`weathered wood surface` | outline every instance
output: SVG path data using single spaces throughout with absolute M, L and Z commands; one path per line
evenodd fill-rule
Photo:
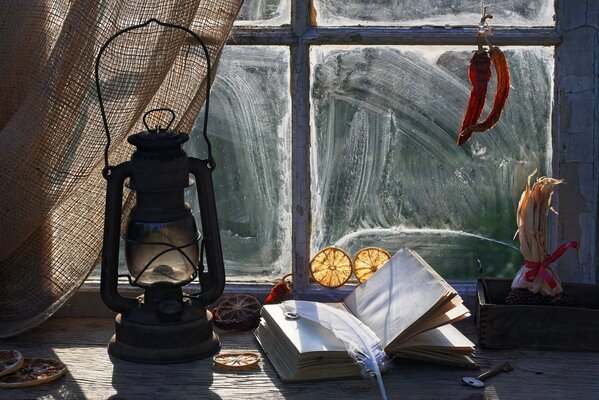
M 291 384 L 285 384 L 278 377 L 270 363 L 265 358 L 259 371 L 240 373 L 221 373 L 214 371 L 210 360 L 173 365 L 142 365 L 109 358 L 106 352 L 106 344 L 112 334 L 113 321 L 105 318 L 54 318 L 28 333 L 16 338 L 0 341 L 0 348 L 17 349 L 27 356 L 57 357 L 69 367 L 69 375 L 56 382 L 35 388 L 13 389 L 0 389 L 0 399 L 189 399 L 379 399 L 378 390 L 375 381 L 359 379 Z M 484 370 L 506 361 L 513 365 L 514 371 L 508 374 L 504 373 L 490 379 L 485 389 L 472 389 L 461 384 L 461 376 L 476 376 L 479 372 L 431 365 L 406 361 L 394 363 L 390 372 L 384 375 L 384 382 L 390 399 L 567 399 L 596 399 L 599 392 L 599 353 L 548 352 L 495 350 L 482 352 L 478 359 Z M 224 331 L 221 335 L 224 350 L 254 350 L 258 347 L 251 334 Z M 472 321 L 460 327 L 464 331 L 474 331 Z
M 303 36 L 310 26 L 310 2 L 293 1 L 291 7 L 291 15 L 293 22 L 292 30 L 297 40 L 296 44 L 290 48 L 290 90 L 292 94 L 291 98 L 292 136 L 292 223 L 293 261 L 292 269 L 294 284 L 293 290 L 296 295 L 301 295 L 309 286 L 309 277 L 306 266 L 310 263 L 311 212 L 310 139 L 311 128 L 310 105 L 310 63 L 309 46 L 303 42 Z
M 301 34 L 303 43 L 314 45 L 322 44 L 331 45 L 361 44 L 370 45 L 477 45 L 476 38 L 477 27 L 466 27 L 454 26 L 449 28 L 429 26 L 421 27 L 373 27 L 369 26 L 339 27 L 332 28 L 313 26 L 308 26 Z M 493 44 L 500 45 L 524 45 L 547 46 L 556 45 L 561 42 L 561 36 L 555 29 L 547 27 L 535 28 L 493 27 Z M 245 28 L 237 27 L 232 30 L 227 42 L 230 45 L 292 45 L 298 41 L 298 35 L 294 33 L 291 27 L 269 28 Z M 298 3 L 302 6 L 306 4 L 309 12 L 309 4 L 303 3 Z M 189 39 L 189 43 L 196 44 L 193 40 Z
M 579 0 L 575 1 L 556 1 L 556 26 L 558 33 L 562 35 L 562 43 L 555 48 L 556 65 L 554 83 L 555 91 L 553 115 L 552 164 L 552 176 L 566 180 L 566 184 L 559 187 L 555 197 L 559 214 L 553 219 L 550 246 L 551 251 L 561 244 L 574 240 L 580 243 L 580 250 L 567 252 L 557 261 L 559 277 L 565 282 L 599 283 L 597 243 L 597 234 L 599 227 L 598 201 L 599 197 L 599 150 L 599 81 L 598 77 L 599 65 L 599 0 Z

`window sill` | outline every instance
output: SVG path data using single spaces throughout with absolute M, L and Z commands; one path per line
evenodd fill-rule
M 100 281 L 96 279 L 88 279 L 65 305 L 56 313 L 56 317 L 110 317 L 115 314 L 103 304 L 100 294 Z M 312 284 L 304 293 L 296 293 L 296 298 L 326 302 L 338 302 L 352 291 L 355 285 L 349 285 L 336 289 L 328 289 Z M 246 294 L 254 296 L 263 302 L 272 288 L 273 283 L 249 283 L 233 282 L 227 284 L 221 298 L 237 294 Z M 458 292 L 463 299 L 466 306 L 473 312 L 475 308 L 476 281 L 461 281 L 459 282 L 449 282 Z M 119 287 L 119 293 L 124 296 L 133 298 L 142 294 L 143 290 L 131 286 L 123 282 Z M 195 283 L 185 287 L 188 292 L 199 292 L 199 285 Z

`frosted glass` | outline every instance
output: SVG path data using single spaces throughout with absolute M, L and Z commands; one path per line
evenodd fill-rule
M 211 93 L 209 124 L 209 134 L 217 167 L 213 176 L 227 281 L 250 281 L 271 280 L 291 271 L 291 144 L 289 82 L 289 52 L 287 47 L 271 46 L 226 46 L 223 51 Z M 204 115 L 203 109 L 195 123 L 190 140 L 184 147 L 188 155 L 201 158 L 206 158 L 205 143 L 201 135 Z M 186 199 L 192 206 L 199 227 L 201 224 L 195 184 L 186 194 Z M 125 258 L 125 246 L 121 239 L 119 273 L 128 273 Z M 89 277 L 99 278 L 101 265 L 97 265 Z
M 234 24 L 237 26 L 278 26 L 290 23 L 290 16 L 291 4 L 290 0 L 246 0 L 243 4 Z
M 427 25 L 444 26 L 477 25 L 481 17 L 480 0 L 474 0 L 314 0 L 314 5 L 316 12 L 318 25 L 332 26 L 355 25 L 397 25 L 410 26 Z M 488 22 L 493 26 L 554 26 L 554 0 L 498 0 L 484 2 L 494 18 Z
M 215 83 L 212 88 L 210 101 L 209 134 L 217 167 L 213 175 L 227 280 L 253 280 L 268 279 L 289 272 L 291 268 L 291 150 L 288 48 L 284 47 L 236 46 L 226 46 L 223 51 Z M 185 147 L 189 155 L 205 159 L 205 145 L 201 134 L 203 111 L 196 121 L 190 141 Z M 195 215 L 200 216 L 195 191 L 191 191 L 187 197 L 191 202 Z
M 312 253 L 328 245 L 338 245 L 354 255 L 363 246 L 379 246 L 393 252 L 405 246 L 415 247 L 445 277 L 453 279 L 476 277 L 476 259 L 480 258 L 488 275 L 508 275 L 522 264 L 516 244 L 512 239 L 516 230 L 515 209 L 527 175 L 536 169 L 548 174 L 550 162 L 550 130 L 553 66 L 553 49 L 536 47 L 505 49 L 512 77 L 512 87 L 506 107 L 499 123 L 492 131 L 477 134 L 461 148 L 456 147 L 457 131 L 467 104 L 470 89 L 467 74 L 471 49 L 444 47 L 340 47 L 322 46 L 311 49 L 313 81 L 312 89 L 313 121 L 311 161 L 312 209 Z M 488 113 L 491 106 L 488 102 L 483 115 Z M 493 87 L 489 90 L 492 104 Z

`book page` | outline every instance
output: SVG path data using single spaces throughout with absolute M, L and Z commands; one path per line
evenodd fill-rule
M 419 255 L 409 249 L 403 249 L 396 253 L 393 257 L 365 282 L 359 286 L 348 296 L 343 301 L 346 306 L 354 315 L 371 328 L 380 339 L 382 344 L 386 348 L 407 329 L 412 325 L 434 312 L 457 294 Z
M 461 367 L 473 369 L 479 369 L 480 367 L 472 357 L 468 355 L 456 353 L 428 351 L 420 349 L 416 351 L 407 350 L 396 353 L 396 356 L 400 358 L 407 358 L 451 366 L 456 367 Z
M 262 315 L 272 329 L 276 328 L 281 332 L 286 335 L 289 340 L 295 347 L 299 353 L 329 351 L 340 351 L 346 353 L 346 349 L 343 343 L 335 337 L 331 330 L 325 328 L 321 325 L 307 319 L 302 318 L 295 320 L 285 318 L 283 308 L 278 304 L 263 306 Z
M 398 346 L 398 350 L 413 350 L 416 348 L 420 348 L 432 350 L 455 352 L 465 351 L 470 354 L 474 349 L 474 344 L 456 328 L 451 325 L 445 325 L 438 328 L 427 331 L 414 336 L 406 340 Z
M 473 359 L 475 345 L 457 329 L 451 325 L 445 325 L 438 328 L 427 331 L 412 337 L 401 343 L 398 348 L 393 350 L 394 355 L 401 358 L 408 358 L 450 365 L 474 368 L 478 366 Z
M 407 338 L 432 329 L 461 320 L 470 316 L 470 312 L 462 303 L 460 296 L 455 296 L 451 301 L 438 309 L 437 313 L 431 314 L 428 318 L 420 320 L 419 323 L 413 325 L 404 331 L 404 336 Z

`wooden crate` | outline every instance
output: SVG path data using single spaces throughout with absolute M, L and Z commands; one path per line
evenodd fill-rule
M 510 290 L 511 280 L 494 278 L 485 278 L 486 290 L 480 279 L 477 284 L 477 294 L 478 300 L 476 320 L 480 346 L 487 348 L 520 348 L 554 350 L 599 351 L 599 286 L 578 284 L 563 284 L 564 291 L 573 299 L 574 307 L 537 306 L 525 305 L 506 305 L 504 301 Z

